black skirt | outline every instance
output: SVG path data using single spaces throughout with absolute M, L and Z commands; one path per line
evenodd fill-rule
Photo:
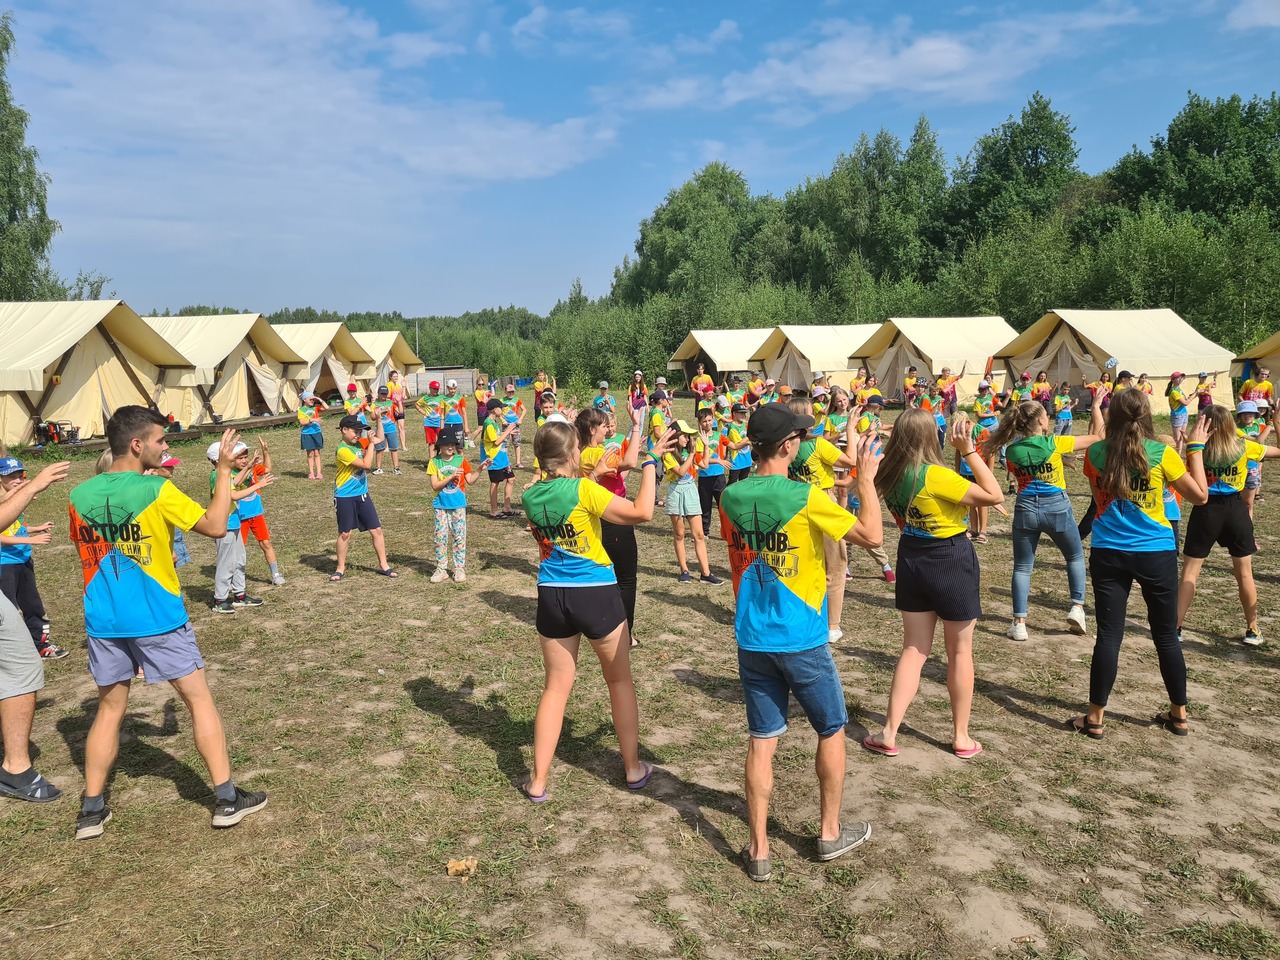
M 903 534 L 899 539 L 895 589 L 895 607 L 906 612 L 934 612 L 943 620 L 961 622 L 981 617 L 980 590 L 980 568 L 974 546 L 963 533 L 943 540 Z

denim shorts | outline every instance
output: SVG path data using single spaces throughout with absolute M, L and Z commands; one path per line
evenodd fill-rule
M 175 630 L 159 635 L 136 638 L 100 638 L 89 636 L 87 640 L 89 669 L 94 682 L 100 687 L 131 680 L 139 667 L 143 668 L 147 684 L 180 679 L 205 666 L 192 629 L 189 623 Z
M 819 736 L 829 736 L 843 729 L 849 723 L 844 693 L 828 643 L 804 651 L 784 653 L 738 650 L 739 672 L 745 699 L 749 735 L 759 739 L 774 739 L 788 730 L 788 696 L 793 695 Z
M 1170 417 L 1171 427 L 1187 427 L 1189 417 L 1188 410 L 1184 408 L 1181 412 L 1171 412 Z
M 301 435 L 301 449 L 308 452 L 321 450 L 324 446 L 324 439 L 322 433 L 311 433 L 303 432 Z

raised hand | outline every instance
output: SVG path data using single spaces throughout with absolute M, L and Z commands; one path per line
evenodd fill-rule
M 28 482 L 36 492 L 46 489 L 54 483 L 67 478 L 71 465 L 70 461 L 63 461 L 51 465 L 41 470 L 39 474 Z
M 218 463 L 218 467 L 224 467 L 230 471 L 234 469 L 235 450 L 240 438 L 237 430 L 228 427 L 223 433 L 220 445 Z

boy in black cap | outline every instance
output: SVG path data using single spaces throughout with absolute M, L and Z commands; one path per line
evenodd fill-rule
M 877 548 L 884 541 L 881 509 L 874 482 L 881 456 L 868 437 L 860 438 L 856 451 L 860 508 L 855 518 L 817 487 L 788 479 L 788 471 L 815 419 L 791 412 L 785 404 L 767 404 L 753 414 L 746 429 L 755 457 L 755 473 L 727 488 L 721 498 L 721 528 L 728 545 L 736 601 L 735 630 L 749 736 L 745 787 L 750 838 L 741 855 L 750 879 L 764 881 L 771 876 L 767 829 L 768 805 L 772 789 L 772 762 L 779 737 L 788 729 L 788 698 L 794 696 L 819 737 L 816 767 L 820 788 L 818 859 L 825 861 L 841 856 L 870 838 L 870 823 L 841 823 L 841 801 L 846 759 L 844 729 L 848 722 L 844 692 L 829 648 L 824 538 Z
M 503 519 L 516 515 L 511 511 L 511 500 L 514 484 L 514 477 L 506 447 L 506 441 L 519 424 L 505 422 L 503 415 L 505 404 L 501 398 L 494 397 L 488 400 L 486 406 L 487 415 L 483 424 L 482 441 L 484 456 L 491 485 L 490 494 L 490 518 Z M 499 485 L 503 485 L 503 510 L 498 511 L 498 495 Z
M 368 491 L 368 476 L 374 465 L 377 444 L 383 440 L 383 428 L 379 417 L 374 417 L 373 435 L 370 439 L 361 435 L 369 428 L 357 416 L 347 415 L 339 423 L 341 439 L 336 451 L 337 471 L 334 496 L 339 534 L 336 546 L 336 569 L 329 579 L 334 582 L 344 579 L 351 532 L 356 529 L 370 532 L 378 563 L 378 574 L 393 578 L 399 576 L 388 564 L 385 542 L 379 519 Z

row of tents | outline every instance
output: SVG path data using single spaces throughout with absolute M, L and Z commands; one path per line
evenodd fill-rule
M 859 366 L 877 377 L 883 393 L 890 398 L 900 391 L 907 367 L 916 366 L 920 377 L 937 377 L 945 367 L 963 376 L 957 388 L 962 397 L 974 394 L 979 381 L 988 376 L 997 390 L 1020 373 L 1045 371 L 1052 383 L 1098 380 L 1110 358 L 1136 375 L 1145 372 L 1158 395 L 1163 393 L 1171 373 L 1178 371 L 1194 376 L 1202 371 L 1218 378 L 1247 376 L 1255 365 L 1280 370 L 1280 332 L 1239 356 L 1205 338 L 1170 309 L 1126 310 L 1052 309 L 1019 335 L 1002 317 L 891 318 L 883 323 L 824 326 L 783 326 L 754 329 L 691 331 L 671 357 L 667 368 L 691 376 L 699 361 L 717 379 L 732 372 L 754 371 L 794 387 L 807 386 L 815 373 L 823 373 L 835 384 L 847 383 Z
M 424 366 L 399 331 L 351 333 L 342 322 L 270 325 L 261 314 L 169 317 L 141 317 L 121 300 L 0 303 L 0 442 L 14 447 L 39 440 L 40 425 L 52 423 L 75 429 L 81 439 L 100 436 L 112 410 L 126 404 L 151 405 L 184 426 L 293 412 L 303 391 L 325 396 L 341 392 L 347 383 L 356 382 L 363 392 L 371 392 L 395 370 L 411 376 Z

